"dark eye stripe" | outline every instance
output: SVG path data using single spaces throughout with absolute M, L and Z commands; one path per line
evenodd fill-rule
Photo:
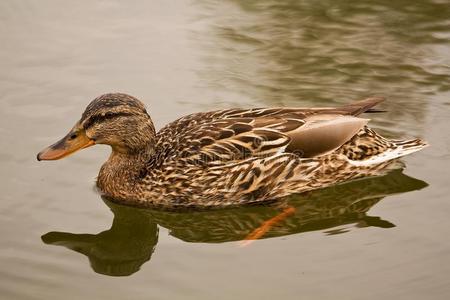
M 113 119 L 118 117 L 129 116 L 133 115 L 132 113 L 124 112 L 109 112 L 103 115 L 95 115 L 91 117 L 85 122 L 83 126 L 85 130 L 86 130 L 94 125 L 94 124 L 106 121 L 107 120 Z

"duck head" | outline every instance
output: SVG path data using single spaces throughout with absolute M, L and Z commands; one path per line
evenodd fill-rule
M 37 160 L 55 160 L 63 158 L 77 151 L 91 146 L 97 144 L 103 144 L 110 145 L 115 153 L 134 154 L 142 151 L 152 145 L 155 137 L 155 130 L 152 122 L 142 102 L 131 96 L 119 93 L 105 94 L 95 99 L 89 104 L 79 120 L 66 136 L 57 142 L 41 151 L 37 156 Z

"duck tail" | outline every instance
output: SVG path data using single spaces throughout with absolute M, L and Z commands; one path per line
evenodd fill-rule
M 428 146 L 428 143 L 418 138 L 406 140 L 391 140 L 383 137 L 370 128 L 365 126 L 349 141 L 336 150 L 336 154 L 344 154 L 352 165 L 365 166 L 374 165 L 395 159 L 412 153 L 420 150 Z
M 405 140 L 391 140 L 391 142 L 395 144 L 398 148 L 396 149 L 397 151 L 398 157 L 401 157 L 418 151 L 429 146 L 428 142 L 421 140 L 423 139 L 415 138 L 417 139 Z
M 389 161 L 394 160 L 418 151 L 430 145 L 428 143 L 420 139 L 416 138 L 417 139 L 405 140 L 390 140 L 391 145 L 389 148 L 382 152 L 372 156 L 370 158 L 362 160 L 355 160 L 349 159 L 349 162 L 354 165 L 361 166 L 361 167 L 365 166 L 381 164 Z

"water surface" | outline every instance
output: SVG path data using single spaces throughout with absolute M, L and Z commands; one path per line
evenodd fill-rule
M 448 181 L 450 174 L 450 138 L 448 134 L 450 111 L 450 6 L 447 1 L 351 1 L 196 1 L 192 0 L 139 2 L 130 4 L 118 1 L 11 1 L 0 2 L 0 132 L 1 136 L 0 163 L 1 200 L 0 205 L 0 294 L 6 299 L 271 299 L 447 299 L 450 295 L 450 261 Z M 110 151 L 107 147 L 93 147 L 59 162 L 39 163 L 34 159 L 37 152 L 63 135 L 75 123 L 90 100 L 104 92 L 128 92 L 144 101 L 157 127 L 190 112 L 236 107 L 287 106 L 335 106 L 376 94 L 389 97 L 381 106 L 387 113 L 370 115 L 372 126 L 389 137 L 423 137 L 433 146 L 404 159 L 407 168 L 382 177 L 362 180 L 290 198 L 287 202 L 296 210 L 260 239 L 245 247 L 239 242 L 259 226 L 279 213 L 281 208 L 273 205 L 206 212 L 183 213 L 143 210 L 117 205 L 101 198 L 93 188 L 97 172 Z

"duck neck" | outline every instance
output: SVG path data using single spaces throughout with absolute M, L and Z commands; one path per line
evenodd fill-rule
M 138 151 L 129 153 L 118 151 L 113 148 L 110 157 L 102 166 L 97 180 L 97 185 L 102 192 L 111 197 L 127 197 L 129 194 L 140 180 L 140 174 L 148 161 L 151 159 L 155 151 L 152 143 L 149 143 L 147 148 L 141 149 Z

